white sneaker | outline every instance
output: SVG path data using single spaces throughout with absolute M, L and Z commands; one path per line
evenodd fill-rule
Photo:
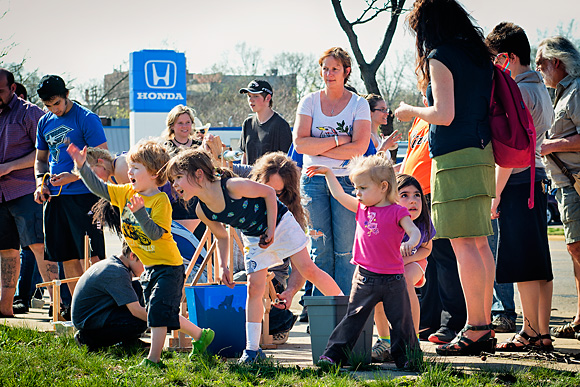
M 393 359 L 390 353 L 390 343 L 384 340 L 378 339 L 376 343 L 372 346 L 371 357 L 374 362 L 385 362 L 392 361 Z

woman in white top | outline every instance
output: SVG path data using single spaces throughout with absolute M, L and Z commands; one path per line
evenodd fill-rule
M 294 141 L 296 152 L 303 154 L 303 171 L 311 165 L 323 165 L 331 168 L 346 192 L 352 193 L 354 188 L 348 177 L 346 166 L 352 157 L 363 155 L 369 146 L 371 126 L 369 105 L 365 99 L 345 89 L 345 85 L 351 73 L 351 60 L 349 54 L 341 48 L 334 47 L 325 51 L 319 60 L 321 75 L 325 83 L 324 89 L 311 93 L 302 99 L 298 107 L 294 133 Z M 301 178 L 302 195 L 312 219 L 312 227 L 310 233 L 312 244 L 311 254 L 318 266 L 333 277 L 343 292 L 348 295 L 355 266 L 351 264 L 355 227 L 355 215 L 332 198 L 323 176 L 307 177 L 304 173 Z M 317 291 L 314 295 L 321 294 Z

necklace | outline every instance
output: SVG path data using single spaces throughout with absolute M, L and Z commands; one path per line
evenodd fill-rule
M 181 145 L 186 145 L 188 144 L 190 139 L 189 138 L 186 140 L 187 141 L 183 143 L 179 142 L 174 136 L 173 140 L 177 143 Z
M 334 104 L 334 105 L 331 109 L 331 116 L 334 116 L 334 110 L 340 102 L 343 96 L 344 96 L 345 91 L 343 88 L 343 91 L 341 95 Z

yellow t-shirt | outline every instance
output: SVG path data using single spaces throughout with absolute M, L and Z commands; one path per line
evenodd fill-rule
M 121 224 L 124 237 L 132 251 L 136 254 L 145 266 L 162 265 L 178 266 L 183 264 L 183 260 L 171 233 L 172 209 L 169 199 L 164 192 L 160 192 L 152 196 L 143 196 L 145 208 L 152 220 L 166 231 L 160 239 L 156 240 L 151 240 L 143 231 L 135 216 L 127 206 L 130 198 L 134 196 L 137 192 L 133 190 L 130 184 L 120 185 L 107 184 L 109 194 L 111 198 L 111 203 L 120 209 Z

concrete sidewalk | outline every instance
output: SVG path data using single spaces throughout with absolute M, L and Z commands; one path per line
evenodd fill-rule
M 576 311 L 576 298 L 572 264 L 563 241 L 551 238 L 550 245 L 554 275 L 554 289 L 551 325 L 556 326 L 569 322 Z M 435 355 L 435 344 L 427 342 L 421 342 L 421 346 L 425 354 L 426 359 L 448 363 L 467 371 L 482 368 L 497 370 L 516 369 L 540 366 L 563 370 L 578 371 L 579 365 L 537 360 L 530 357 L 526 359 L 522 353 L 511 354 L 507 352 L 498 352 L 493 356 L 488 356 L 485 361 L 478 357 L 443 357 Z M 309 367 L 313 366 L 310 343 L 310 337 L 306 332 L 307 323 L 297 322 L 290 334 L 288 342 L 272 350 L 266 350 L 265 353 L 281 364 L 290 366 Z M 0 322 L 13 326 L 23 326 L 44 331 L 54 330 L 48 315 L 48 297 L 45 297 L 46 303 L 43 309 L 31 309 L 29 313 L 5 320 Z M 575 339 L 558 339 L 553 343 L 559 353 L 580 354 L 580 341 Z M 394 364 L 381 364 L 381 368 L 385 371 L 384 377 L 395 377 L 409 374 L 396 371 Z M 296 314 L 300 314 L 301 308 L 298 304 L 300 293 L 298 293 L 290 309 Z M 517 323 L 519 329 L 522 325 L 519 299 L 516 286 L 516 310 L 519 315 Z M 121 247 L 112 241 L 108 245 L 108 255 L 116 253 Z M 376 372 L 362 373 L 360 377 L 373 379 L 377 377 Z M 505 340 L 513 334 L 497 334 L 498 342 Z M 375 331 L 373 342 L 377 339 Z

